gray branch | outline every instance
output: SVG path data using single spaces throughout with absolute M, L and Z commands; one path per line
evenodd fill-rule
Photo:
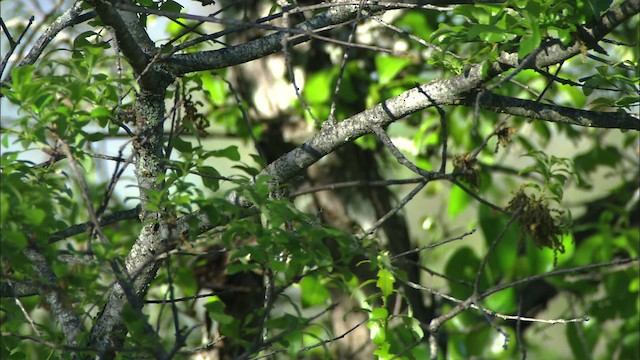
M 140 75 L 147 69 L 151 56 L 155 55 L 155 45 L 142 25 L 137 15 L 131 12 L 118 10 L 112 5 L 110 1 L 95 0 L 91 0 L 87 2 L 93 6 L 103 23 L 113 29 L 116 38 L 118 42 L 118 47 L 122 52 L 136 73 Z M 126 0 L 119 0 L 125 3 L 131 3 Z
M 309 40 L 310 36 L 305 34 L 310 34 L 320 29 L 339 24 L 355 19 L 359 7 L 355 5 L 338 5 L 286 31 L 280 31 L 264 37 L 234 46 L 215 50 L 194 53 L 173 55 L 166 61 L 173 66 L 173 71 L 178 75 L 198 71 L 223 68 L 248 62 L 277 52 L 282 50 L 282 40 L 293 33 L 298 35 L 293 36 L 287 40 L 288 46 L 293 46 Z M 376 7 L 365 7 L 367 12 L 374 12 L 382 8 Z
M 59 287 L 57 277 L 46 261 L 43 255 L 35 249 L 31 248 L 26 250 L 26 255 L 31 261 L 39 279 L 45 285 L 41 287 L 40 291 L 49 307 L 51 312 L 61 326 L 64 335 L 69 345 L 77 346 L 77 338 L 84 330 L 78 317 L 68 306 L 69 302 L 63 295 L 62 291 Z
M 36 284 L 30 281 L 12 281 L 11 283 L 2 281 L 0 284 L 0 297 L 5 298 L 5 297 L 14 298 L 27 297 L 36 295 L 40 294 L 40 290 Z
M 610 128 L 640 130 L 640 118 L 625 112 L 608 112 L 590 111 L 572 108 L 509 97 L 493 94 L 486 94 L 481 97 L 480 104 L 481 107 L 492 111 L 535 119 L 573 125 L 601 128 Z M 468 105 L 473 105 L 475 100 L 474 97 L 470 97 L 466 100 Z
M 338 123 L 334 126 L 325 128 L 318 134 L 297 148 L 277 159 L 263 170 L 262 174 L 271 176 L 279 182 L 283 182 L 295 176 L 324 156 L 334 151 L 343 145 L 364 135 L 372 133 L 375 127 L 385 127 L 397 120 L 434 105 L 457 105 L 473 91 L 479 88 L 487 79 L 482 77 L 481 64 L 476 64 L 468 72 L 447 79 L 430 81 L 430 83 L 413 88 Z M 577 43 L 565 49 L 556 44 L 546 44 L 528 67 L 544 68 L 566 60 L 580 53 L 580 45 Z M 610 31 L 623 21 L 638 13 L 640 6 L 640 0 L 629 0 L 608 11 L 604 18 L 609 19 L 605 24 L 597 26 L 598 29 L 606 29 Z M 496 76 L 506 65 L 516 67 L 520 65 L 517 54 L 504 54 L 501 58 L 502 63 L 494 63 L 492 68 Z M 555 113 L 554 118 L 567 120 L 569 110 Z M 573 122 L 579 124 L 583 122 L 585 118 L 577 118 Z M 623 124 L 632 124 L 632 118 L 627 118 Z M 599 30 L 598 37 L 606 35 L 603 30 Z M 573 114 L 586 115 L 577 110 Z M 590 124 L 603 124 L 601 120 Z M 232 198 L 236 203 L 239 199 Z M 552 115 L 544 112 L 548 117 Z
M 94 225 L 92 221 L 91 221 L 80 224 L 77 224 L 56 232 L 52 234 L 48 241 L 50 244 L 64 239 L 81 233 L 93 228 Z M 103 217 L 100 222 L 101 227 L 113 224 L 123 220 L 134 219 L 138 216 L 141 210 L 140 206 L 135 207 L 135 208 L 119 212 Z

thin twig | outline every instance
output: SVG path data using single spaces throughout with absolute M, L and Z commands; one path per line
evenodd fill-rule
M 428 184 L 429 180 L 425 180 L 417 185 L 411 192 L 402 198 L 394 208 L 389 211 L 379 219 L 366 231 L 358 238 L 363 239 L 374 232 L 387 220 L 393 216 L 405 206 L 410 200 L 414 198 L 417 193 Z
M 395 255 L 391 257 L 391 260 L 395 260 L 398 258 L 414 253 L 433 248 L 438 247 L 443 245 L 454 241 L 461 240 L 467 236 L 475 233 L 477 229 L 473 229 L 462 234 L 452 238 L 431 244 L 420 247 L 403 252 Z
M 301 105 L 313 120 L 316 128 L 320 128 L 321 124 L 319 120 L 310 107 L 304 99 L 297 84 L 292 62 L 290 47 L 288 44 L 289 40 L 290 32 L 287 32 L 288 36 L 284 36 L 282 40 L 282 47 L 286 68 L 297 98 Z M 282 18 L 283 26 L 291 30 L 290 18 L 289 15 L 290 7 L 285 5 L 282 12 Z
M 2 28 L 9 41 L 10 48 L 4 57 L 0 65 L 0 76 L 4 71 L 6 66 L 11 56 L 17 47 L 20 43 L 23 37 L 29 29 L 33 23 L 35 18 L 31 16 L 27 25 L 23 31 L 22 31 L 17 40 L 14 40 L 11 35 L 2 18 L 0 18 L 0 23 L 2 26 Z
M 411 178 L 409 179 L 374 180 L 370 181 L 366 180 L 359 180 L 340 182 L 335 183 L 318 185 L 298 190 L 287 195 L 292 198 L 311 193 L 320 192 L 352 187 L 387 187 L 391 185 L 402 185 L 418 183 L 424 181 L 424 178 Z
M 342 80 L 344 75 L 344 71 L 349 57 L 350 48 L 346 47 L 343 51 L 343 55 L 341 61 L 340 67 L 332 97 L 329 114 L 327 120 L 326 126 L 331 126 L 335 125 L 336 121 L 335 114 L 337 101 L 340 90 Z M 362 11 L 364 0 L 362 0 L 357 6 L 358 11 L 357 12 L 356 18 L 352 25 L 352 28 L 347 39 L 347 43 L 352 43 L 357 29 L 358 24 L 361 19 Z
M 263 160 L 267 161 L 266 155 L 264 151 L 260 145 L 251 125 L 251 122 L 247 113 L 237 92 L 231 83 L 231 82 L 214 72 L 213 75 L 218 77 L 227 84 L 230 90 L 234 96 L 239 109 L 241 110 L 242 117 L 252 140 L 257 151 L 259 155 Z
M 397 160 L 400 164 L 406 167 L 413 172 L 425 178 L 425 180 L 432 180 L 438 178 L 448 178 L 447 176 L 433 172 L 429 172 L 419 168 L 406 158 L 397 148 L 392 142 L 384 130 L 379 126 L 374 126 L 372 129 L 385 146 L 392 154 Z
M 89 189 L 84 176 L 75 158 L 72 154 L 70 148 L 66 142 L 54 132 L 56 134 L 57 138 L 61 145 L 63 151 L 67 157 L 74 172 L 77 183 L 80 189 L 80 194 L 84 201 L 89 215 L 94 227 L 93 227 L 102 242 L 108 242 L 106 235 L 103 233 L 100 222 L 93 207 L 93 204 L 89 194 Z M 92 236 L 89 236 L 87 243 L 88 251 L 92 253 Z

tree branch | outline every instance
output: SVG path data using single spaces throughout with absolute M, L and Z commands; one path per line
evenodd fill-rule
M 118 43 L 118 47 L 122 52 L 138 75 L 143 74 L 155 52 L 155 45 L 140 22 L 137 14 L 131 12 L 118 10 L 112 5 L 110 1 L 98 0 L 90 0 L 87 2 L 94 7 L 98 15 L 104 24 L 112 28 Z M 119 0 L 119 2 L 130 4 L 129 0 Z
M 71 226 L 63 230 L 61 230 L 52 234 L 48 241 L 49 243 L 53 243 L 89 230 L 94 226 L 92 220 L 84 223 Z M 142 208 L 138 205 L 137 207 L 128 210 L 122 211 L 103 217 L 100 222 L 100 226 L 107 226 L 118 222 L 124 220 L 137 218 Z
M 51 24 L 38 39 L 27 55 L 25 57 L 19 64 L 19 66 L 33 64 L 40 56 L 46 47 L 60 31 L 69 26 L 77 24 L 82 10 L 81 4 L 82 0 L 77 0 L 73 5 L 73 6 L 66 11 Z M 2 82 L 3 86 L 11 81 L 11 76 L 9 73 Z M 4 70 L 4 64 L 1 69 Z
M 78 317 L 68 306 L 69 302 L 65 299 L 62 292 L 57 287 L 58 282 L 55 274 L 46 261 L 43 255 L 35 248 L 26 249 L 26 255 L 31 261 L 39 279 L 47 286 L 43 286 L 40 291 L 49 306 L 51 312 L 61 326 L 63 333 L 68 343 L 73 346 L 78 345 L 77 338 L 84 330 Z M 57 286 L 48 286 L 49 284 Z
M 492 111 L 536 119 L 566 124 L 599 128 L 611 128 L 640 130 L 640 118 L 624 112 L 604 112 L 583 110 L 533 101 L 486 93 L 482 97 L 480 101 L 481 107 Z M 471 96 L 466 99 L 466 105 L 472 105 L 475 101 L 475 96 Z
M 408 90 L 377 105 L 370 109 L 361 112 L 330 127 L 326 127 L 318 134 L 297 148 L 277 159 L 263 170 L 262 174 L 270 175 L 280 182 L 288 180 L 320 159 L 345 144 L 367 134 L 373 133 L 373 129 L 377 127 L 384 128 L 399 119 L 434 105 L 456 105 L 471 92 L 477 89 L 486 81 L 511 67 L 520 66 L 517 53 L 509 54 L 504 53 L 500 59 L 501 63 L 493 63 L 491 73 L 483 77 L 481 64 L 474 65 L 467 72 L 447 79 L 430 81 L 430 83 Z M 576 43 L 564 49 L 556 44 L 545 44 L 541 50 L 537 50 L 538 54 L 528 67 L 543 68 L 566 60 L 580 53 L 580 44 Z M 605 23 L 598 25 L 598 36 L 605 36 L 604 29 L 610 31 L 618 24 L 638 13 L 640 0 L 629 0 L 608 11 L 602 19 L 610 19 Z M 231 200 L 238 202 L 233 196 Z
M 292 46 L 309 40 L 311 36 L 303 34 L 311 34 L 320 29 L 352 20 L 357 16 L 359 7 L 355 5 L 347 5 L 345 6 L 335 6 L 324 12 L 302 23 L 288 29 L 258 39 L 234 46 L 221 49 L 194 53 L 173 55 L 166 61 L 172 65 L 175 73 L 181 75 L 191 72 L 223 68 L 248 62 L 277 52 L 282 50 L 282 41 L 285 37 L 289 37 L 291 33 L 301 34 L 292 36 L 287 41 L 287 45 Z M 379 7 L 368 6 L 363 9 L 370 13 L 383 9 Z
M 14 281 L 10 283 L 4 281 L 0 283 L 0 297 L 4 298 L 7 297 L 16 298 L 32 296 L 40 294 L 40 291 L 36 284 L 30 281 L 18 282 Z

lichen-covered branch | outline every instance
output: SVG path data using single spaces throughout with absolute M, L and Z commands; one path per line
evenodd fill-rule
M 68 306 L 69 302 L 63 295 L 63 293 L 59 287 L 59 283 L 57 277 L 48 264 L 44 256 L 35 248 L 26 249 L 26 255 L 31 262 L 42 285 L 40 292 L 49 307 L 51 312 L 58 322 L 66 339 L 68 344 L 73 346 L 77 345 L 77 339 L 78 335 L 84 332 L 80 319 Z

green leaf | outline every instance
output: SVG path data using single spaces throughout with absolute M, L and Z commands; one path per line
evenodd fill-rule
M 215 105 L 220 106 L 224 104 L 226 99 L 227 91 L 227 85 L 220 77 L 214 76 L 209 73 L 204 73 L 202 76 L 202 85 L 204 89 L 208 92 L 210 101 Z
M 388 83 L 395 78 L 395 76 L 407 66 L 411 64 L 411 60 L 407 59 L 384 55 L 380 55 L 375 58 L 375 64 L 379 79 L 379 83 L 383 85 Z
M 201 177 L 202 181 L 205 186 L 213 191 L 216 191 L 220 189 L 219 183 L 221 175 L 216 169 L 210 166 L 198 166 L 197 169 L 198 172 L 201 173 Z
M 108 109 L 102 106 L 99 106 L 91 110 L 90 115 L 92 117 L 98 118 L 101 119 L 108 119 L 112 117 L 112 112 Z
M 317 277 L 313 276 L 306 276 L 300 281 L 301 293 L 301 298 L 303 307 L 309 307 L 318 305 L 326 303 L 329 298 L 329 292 L 325 286 L 319 281 Z
M 312 104 L 320 104 L 328 102 L 331 97 L 332 93 L 333 76 L 330 70 L 318 72 L 310 76 L 309 81 L 305 84 L 304 91 L 305 98 Z
M 414 11 L 407 11 L 405 15 L 396 22 L 396 26 L 406 30 L 411 33 L 420 38 L 425 39 L 429 38 L 434 29 L 430 25 L 423 13 Z
M 182 139 L 178 137 L 174 137 L 172 140 L 172 144 L 173 148 L 174 148 L 182 153 L 191 153 L 193 150 L 192 144 L 190 142 L 182 140 Z
M 474 199 L 458 186 L 452 187 L 449 196 L 448 209 L 448 214 L 451 219 L 455 219 L 462 211 L 464 211 L 473 200 Z
M 224 314 L 225 304 L 216 294 L 215 296 L 210 297 L 208 302 L 204 306 L 208 311 L 208 315 L 214 320 L 222 324 L 229 324 L 233 322 L 234 318 L 228 315 Z
M 31 82 L 35 68 L 33 65 L 24 65 L 13 68 L 11 72 L 12 76 L 12 85 L 16 90 Z
M 590 321 L 583 323 L 571 323 L 566 325 L 566 333 L 569 344 L 575 359 L 582 359 L 589 358 L 592 353 L 593 349 L 598 342 L 598 338 L 601 333 L 601 325 L 597 325 L 597 320 L 591 319 Z
M 389 342 L 380 343 L 376 342 L 376 339 L 374 339 L 374 343 L 378 344 L 378 348 L 374 351 L 374 356 L 375 354 L 377 358 L 381 360 L 388 360 L 393 359 L 398 357 L 393 354 L 389 352 L 391 345 Z M 378 340 L 380 341 L 384 341 L 384 339 L 382 340 Z
M 183 6 L 180 4 L 172 0 L 167 0 L 160 6 L 160 10 L 178 13 L 182 10 Z
M 240 159 L 240 154 L 238 150 L 238 146 L 233 145 L 226 148 L 219 150 L 214 150 L 207 153 L 207 157 L 211 156 L 218 157 L 228 158 L 230 160 L 235 161 L 239 161 Z
M 24 214 L 26 218 L 28 224 L 37 226 L 40 225 L 45 218 L 46 214 L 42 209 L 38 208 L 33 208 L 28 211 L 25 211 Z
M 526 19 L 529 32 L 521 38 L 519 51 L 518 52 L 519 58 L 522 59 L 532 52 L 540 45 L 541 39 L 541 35 L 539 26 L 538 19 L 528 11 L 524 11 L 524 15 Z
M 459 5 L 454 8 L 454 13 L 464 16 L 480 24 L 489 24 L 490 22 L 491 15 L 485 8 L 481 6 L 471 5 Z
M 386 327 L 378 321 L 371 321 L 366 324 L 370 332 L 370 336 L 373 342 L 378 345 L 385 343 L 386 339 Z
M 515 222 L 512 222 L 508 229 L 503 233 L 504 228 L 509 222 L 509 216 L 497 212 L 482 205 L 479 209 L 479 215 L 480 225 L 485 237 L 486 248 L 489 248 L 493 242 L 497 240 L 502 233 L 504 234 L 494 249 L 494 251 L 489 260 L 488 267 L 485 271 L 492 271 L 500 275 L 510 274 L 518 256 L 518 245 L 520 238 L 520 233 L 519 228 Z
M 469 284 L 472 284 L 475 279 L 478 269 L 480 265 L 480 261 L 471 248 L 463 246 L 454 253 L 448 261 L 444 272 L 449 276 L 451 280 L 449 280 L 450 295 L 460 299 L 467 298 L 472 292 L 472 287 L 460 283 L 459 281 L 465 281 Z
M 392 294 L 394 289 L 395 278 L 392 272 L 383 268 L 378 271 L 378 279 L 375 285 L 381 290 L 382 294 L 386 297 Z
M 501 29 L 493 25 L 473 25 L 469 30 L 467 34 L 467 40 L 473 40 L 477 38 L 489 43 L 500 43 L 515 37 L 515 35 L 506 31 L 505 29 Z
M 416 319 L 411 317 L 403 317 L 403 321 L 405 325 L 415 336 L 415 340 L 419 340 L 423 338 L 424 336 L 424 330 L 423 330 L 419 320 Z

